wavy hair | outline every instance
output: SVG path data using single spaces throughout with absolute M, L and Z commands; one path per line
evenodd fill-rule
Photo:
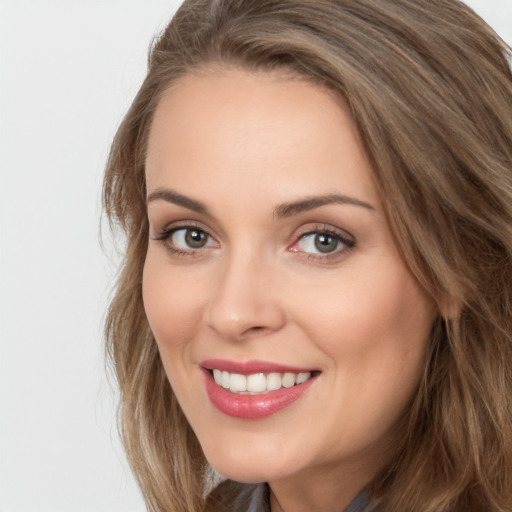
M 381 500 L 379 511 L 431 512 L 512 511 L 512 80 L 509 48 L 472 10 L 457 0 L 186 0 L 150 50 L 147 75 L 114 139 L 105 174 L 103 197 L 107 217 L 126 234 L 125 256 L 106 323 L 107 350 L 120 386 L 120 424 L 127 455 L 151 512 L 197 512 L 205 509 L 205 498 L 213 475 L 168 383 L 143 307 L 141 283 L 148 238 L 145 180 L 145 150 L 153 115 L 163 93 L 182 75 L 210 66 L 228 66 L 261 71 L 283 70 L 332 90 L 348 103 L 373 165 L 374 175 L 396 243 L 413 275 L 436 301 L 440 312 L 432 330 L 423 377 L 401 424 L 401 440 L 391 461 L 371 482 L 372 498 Z M 228 501 L 237 494 L 236 486 L 225 486 Z

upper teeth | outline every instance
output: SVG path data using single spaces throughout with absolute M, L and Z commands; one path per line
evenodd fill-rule
M 311 372 L 297 373 L 288 372 L 284 373 L 268 373 L 270 374 L 259 373 L 247 375 L 238 374 L 214 369 L 213 374 L 216 383 L 224 388 L 237 393 L 249 392 L 250 393 L 259 393 L 276 390 L 282 387 L 289 388 L 297 384 L 301 384 L 307 381 L 311 376 Z

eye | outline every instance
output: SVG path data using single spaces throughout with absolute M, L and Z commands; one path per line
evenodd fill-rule
M 182 227 L 176 227 L 167 229 L 154 239 L 158 241 L 161 241 L 164 245 L 172 254 L 180 256 L 193 255 L 197 251 L 210 247 L 216 247 L 217 243 L 206 231 L 194 226 L 186 226 Z
M 183 228 L 174 230 L 170 235 L 169 240 L 175 248 L 184 250 L 193 249 L 200 249 L 207 246 L 212 245 L 213 240 L 208 234 L 201 230 L 196 228 Z
M 316 257 L 327 257 L 336 255 L 355 247 L 355 241 L 347 236 L 324 228 L 302 234 L 291 248 L 291 252 L 301 252 Z
M 341 242 L 338 238 L 332 235 L 324 233 L 313 233 L 315 234 L 304 235 L 301 239 L 302 250 L 305 252 L 309 252 L 330 253 L 335 251 L 339 246 Z

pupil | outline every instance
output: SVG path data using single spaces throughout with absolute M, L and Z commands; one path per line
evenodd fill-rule
M 315 236 L 315 246 L 317 250 L 323 253 L 333 252 L 337 247 L 338 241 L 335 237 L 329 235 L 323 234 L 319 234 Z
M 206 243 L 207 239 L 207 235 L 203 232 L 198 230 L 188 230 L 185 236 L 185 239 L 188 246 L 192 248 L 199 248 L 203 247 Z

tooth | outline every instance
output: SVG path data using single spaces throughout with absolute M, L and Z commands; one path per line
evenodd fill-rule
M 216 369 L 214 369 L 213 372 L 214 379 L 217 384 L 220 385 L 221 385 L 222 381 L 222 373 L 220 370 Z
M 297 376 L 296 380 L 296 384 L 301 384 L 305 382 L 311 377 L 311 373 L 309 372 L 305 372 L 303 373 L 299 373 Z
M 234 373 L 230 375 L 230 377 L 229 384 L 230 382 L 229 388 L 231 392 L 245 392 L 247 389 L 247 379 L 245 375 L 244 375 Z
M 225 389 L 229 389 L 230 385 L 230 376 L 229 372 L 225 371 L 223 371 L 222 374 L 222 379 L 221 384 Z
M 302 384 L 311 378 L 311 372 L 304 372 L 297 374 L 291 372 L 287 372 L 283 374 L 275 372 L 266 375 L 263 373 L 253 374 L 246 376 L 241 374 L 231 373 L 217 369 L 213 369 L 213 376 L 216 383 L 224 388 L 236 393 L 242 393 L 246 392 L 253 393 L 258 393 L 277 390 L 282 387 L 286 388 L 290 388 L 297 384 Z
M 254 392 L 261 392 L 267 390 L 267 379 L 263 373 L 259 373 L 257 374 L 252 374 L 247 376 L 247 391 Z
M 280 389 L 282 382 L 281 374 L 277 373 L 271 373 L 267 375 L 267 384 L 266 389 L 269 391 Z
M 282 386 L 286 388 L 289 388 L 295 385 L 296 375 L 293 373 L 288 372 L 283 375 L 282 380 Z

